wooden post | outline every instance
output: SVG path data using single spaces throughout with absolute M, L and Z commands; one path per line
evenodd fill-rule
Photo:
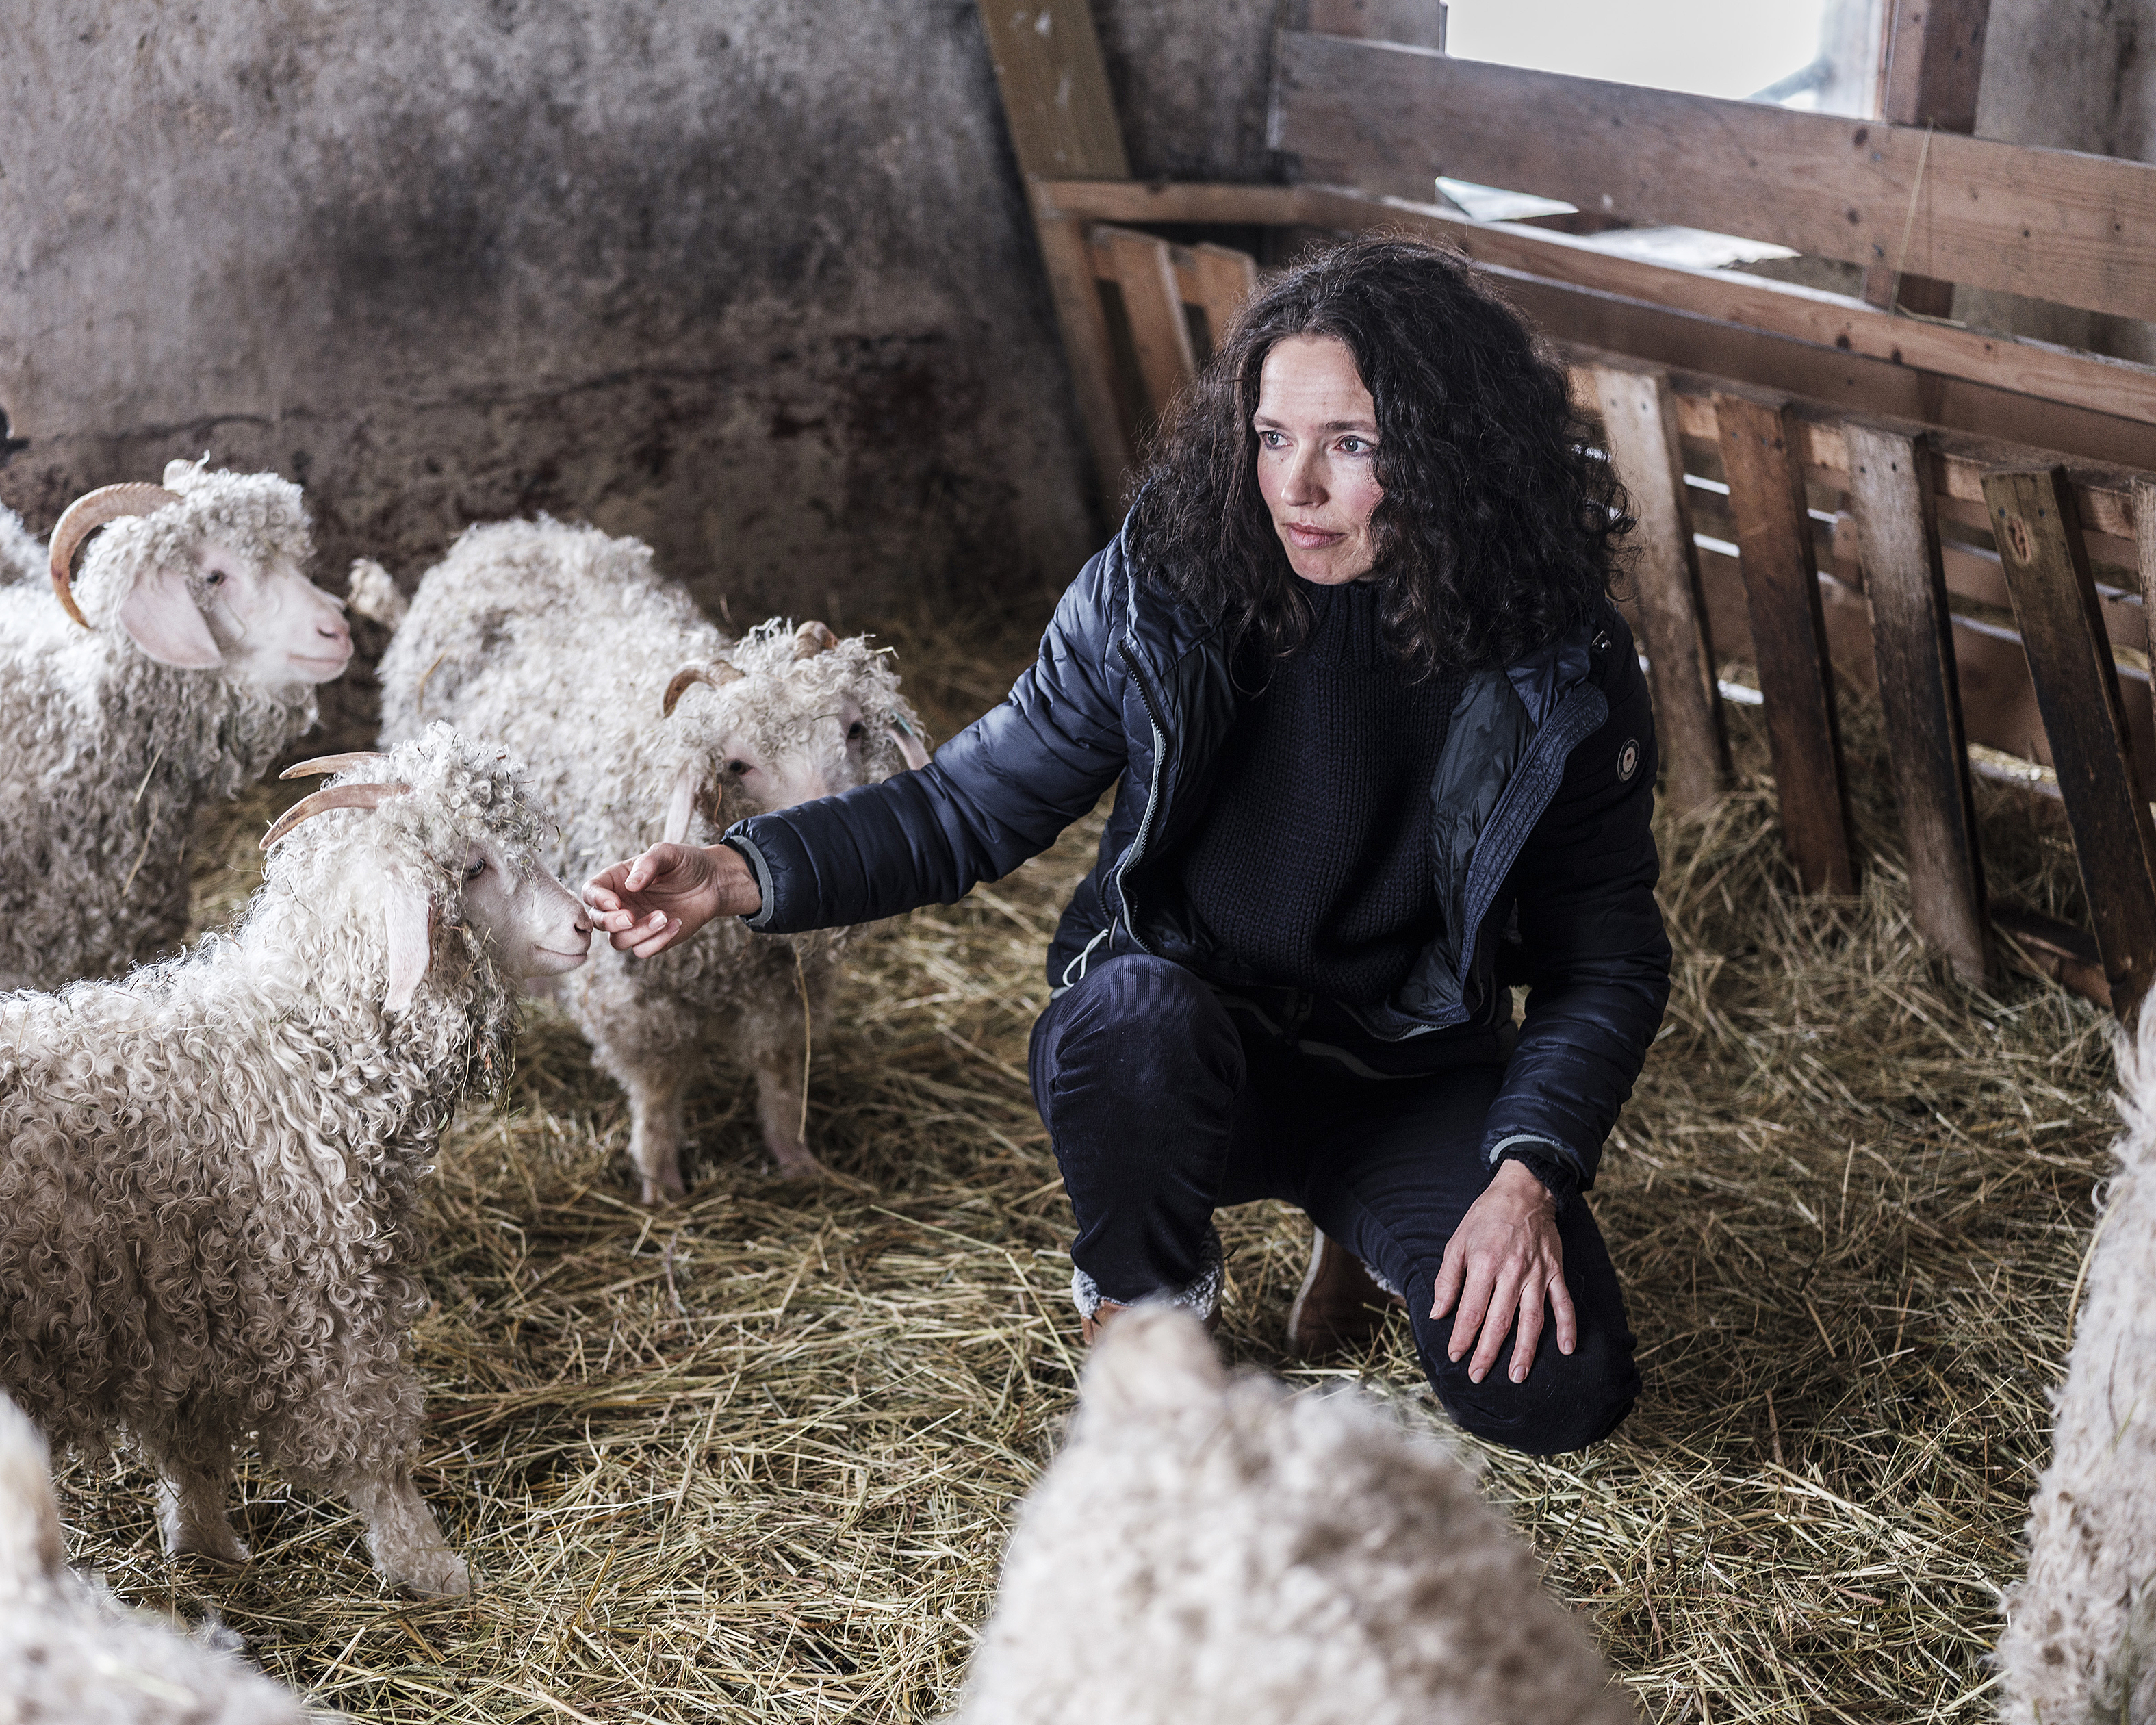
M 1256 290 L 1258 280 L 1255 259 L 1246 253 L 1209 243 L 1191 247 L 1173 247 L 1171 253 L 1182 300 L 1201 311 L 1205 326 L 1206 351 L 1197 357 L 1201 367 L 1219 350 L 1235 311 Z
M 2070 486 L 2064 468 L 1987 473 L 1982 484 L 2066 813 L 2115 1013 L 2130 1021 L 2156 969 L 2156 832 L 2134 763 L 2110 644 L 2105 631 Z
M 1964 979 L 1981 984 L 1995 969 L 1958 687 L 1958 676 L 1927 448 L 1916 438 L 1851 423 L 1843 427 L 1852 506 L 1858 528 L 1865 592 L 1870 605 L 1877 679 L 1907 847 L 1913 921 L 1919 932 L 1944 950 Z
M 1787 849 L 1805 891 L 1853 892 L 1856 869 L 1833 680 L 1801 468 L 1793 444 L 1787 409 L 1727 394 L 1715 396 L 1718 437 L 1738 534 L 1740 559 Z
M 1931 126 L 1940 131 L 1965 135 L 1974 133 L 1990 0 L 1892 0 L 1879 80 L 1878 116 L 1892 123 Z M 1912 312 L 1942 317 L 1952 315 L 1953 284 L 1919 275 L 1902 275 L 1897 284 L 1897 258 L 1891 257 L 1866 267 L 1863 292 L 1868 302 L 1882 307 L 1897 303 Z M 1925 218 L 1920 208 L 1914 219 Z
M 1660 752 L 1668 767 L 1664 793 L 1676 809 L 1686 813 L 1716 799 L 1730 787 L 1732 768 L 1684 479 L 1676 396 L 1665 371 L 1599 365 L 1592 371 L 1610 461 L 1628 491 L 1640 535 L 1635 572 Z
M 1103 225 L 1091 229 L 1094 269 L 1101 279 L 1115 281 L 1120 291 L 1145 401 L 1140 429 L 1158 421 L 1174 397 L 1195 375 L 1196 363 L 1168 242 L 1137 231 Z
M 1120 519 L 1122 495 L 1132 455 L 1116 409 L 1112 382 L 1113 358 L 1083 222 L 1051 213 L 1030 182 L 1048 179 L 1127 180 L 1129 166 L 1087 0 L 980 0 L 979 12 L 1001 93 L 1012 145 L 1024 179 L 1065 352 L 1103 501 L 1111 519 Z
M 2152 666 L 2156 666 L 2156 479 L 2143 476 L 2135 479 L 2131 488 L 2139 588 L 2143 603 L 2145 640 Z M 2156 696 L 2156 684 L 2152 684 L 2152 696 Z

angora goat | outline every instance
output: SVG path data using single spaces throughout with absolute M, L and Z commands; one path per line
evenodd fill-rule
M 1460 1465 L 1351 1395 L 1292 1397 L 1275 1380 L 1226 1377 L 1198 1319 L 1178 1307 L 1147 1304 L 1119 1317 L 1089 1360 L 1070 1440 L 1020 1510 L 992 1618 L 974 1656 L 957 1725 L 1611 1725 L 1635 1717 L 1584 1636 L 1541 1589 L 1532 1555 L 1511 1536 Z
M 295 1725 L 305 1717 L 292 1694 L 229 1656 L 202 1645 L 147 1615 L 131 1610 L 95 1583 L 81 1579 L 67 1568 L 57 1506 L 48 1476 L 46 1445 L 31 1424 L 6 1397 L 0 1395 L 0 1725 L 64 1721 L 69 1725 Z
M 701 614 L 685 591 L 656 576 L 643 543 L 542 519 L 472 528 L 424 578 L 382 663 L 385 742 L 407 737 L 431 718 L 504 739 L 531 768 L 536 797 L 561 825 L 557 872 L 573 883 L 662 838 L 708 845 L 735 819 L 874 782 L 927 758 L 921 730 L 886 655 L 813 622 L 790 634 L 775 621 L 733 643 Z M 780 1169 L 800 1173 L 819 1168 L 802 1135 L 806 1019 L 826 1019 L 839 934 L 754 937 L 732 921 L 649 960 L 600 946 L 593 963 L 563 990 L 566 1004 L 630 1101 L 632 1153 L 646 1204 L 682 1195 L 683 1098 L 706 1033 L 716 1029 L 757 1077 L 762 1137 Z
M 176 945 L 187 927 L 188 878 L 185 856 L 198 809 L 252 783 L 317 716 L 314 686 L 342 673 L 352 647 L 339 603 L 301 576 L 311 541 L 298 487 L 273 475 L 234 475 L 178 460 L 167 466 L 163 485 L 111 485 L 75 501 L 55 527 L 50 554 L 51 586 L 19 578 L 0 588 L 0 989 L 56 987 L 74 977 L 111 975 Z M 26 536 L 11 515 L 0 546 L 17 562 Z M 74 579 L 67 572 L 84 535 L 102 526 Z
M 2124 1131 L 2115 1148 L 2119 1164 L 2094 1236 L 2065 1384 L 2056 1396 L 2053 1461 L 2040 1479 L 2029 1517 L 2030 1559 L 2025 1579 L 2009 1593 L 1997 1663 L 2003 1668 L 2001 1717 L 2015 1725 L 2096 1725 L 2156 1718 L 2156 1005 L 2143 1009 L 2136 1041 L 2118 1045 Z
M 270 829 L 265 880 L 233 932 L 122 982 L 0 997 L 0 1380 L 56 1442 L 93 1448 L 122 1430 L 158 1467 L 166 1549 L 244 1560 L 224 1507 L 234 1447 L 252 1431 L 266 1458 L 295 1478 L 341 1492 L 362 1516 L 377 1566 L 389 1581 L 423 1594 L 463 1592 L 469 1583 L 408 1476 L 424 1416 L 418 1380 L 401 1356 L 408 1322 L 425 1304 L 411 1218 L 415 1188 L 459 1098 L 471 1083 L 505 1071 L 517 977 L 562 973 L 584 962 L 591 926 L 578 901 L 547 875 L 536 850 L 542 824 L 501 753 L 438 728 L 391 753 L 308 763 L 344 776 L 305 798 Z

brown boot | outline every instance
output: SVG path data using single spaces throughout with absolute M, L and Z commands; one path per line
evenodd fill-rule
M 1311 1263 L 1288 1318 L 1288 1343 L 1291 1353 L 1313 1363 L 1363 1348 L 1382 1330 L 1389 1307 L 1406 1308 L 1404 1301 L 1379 1287 L 1360 1260 L 1321 1230 L 1315 1230 Z

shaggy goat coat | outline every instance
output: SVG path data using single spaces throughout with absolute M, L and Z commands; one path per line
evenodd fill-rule
M 385 743 L 437 718 L 505 741 L 530 768 L 535 797 L 560 825 L 556 872 L 572 886 L 667 837 L 706 846 L 742 816 L 887 778 L 906 764 L 904 743 L 921 735 L 886 655 L 809 624 L 796 634 L 773 622 L 734 642 L 704 617 L 684 589 L 659 577 L 644 544 L 542 519 L 472 528 L 424 578 L 382 662 Z M 806 1019 L 826 1023 L 841 931 L 793 937 L 755 937 L 730 917 L 651 959 L 602 946 L 562 991 L 565 1004 L 631 1103 L 632 1150 L 647 1202 L 680 1195 L 685 1096 L 706 1036 L 716 1030 L 758 1080 L 760 1118 L 767 1146 L 782 1169 L 816 1168 L 802 1135 Z
M 1019 1512 L 993 1614 L 975 1656 L 956 1725 L 1625 1725 L 1635 1715 L 1584 1635 L 1540 1588 L 1534 1560 L 1481 1499 L 1463 1466 L 1351 1394 L 1295 1396 L 1268 1378 L 1227 1378 L 1198 1320 L 1178 1307 L 1147 1304 L 1123 1314 L 1105 1333 L 1086 1368 L 1070 1440 Z
M 296 1725 L 305 1716 L 292 1694 L 228 1655 L 200 1645 L 146 1614 L 129 1609 L 104 1589 L 68 1569 L 56 1501 L 49 1480 L 46 1445 L 28 1420 L 4 1397 L 0 1397 L 0 1725 L 65 1721 L 67 1725 Z
M 2156 1719 L 2156 1521 L 2150 1500 L 2156 1484 L 2156 1009 L 2143 1009 L 2135 1040 L 2118 1045 L 2123 1131 L 2115 1147 L 2118 1164 L 2096 1228 L 2063 1387 L 2056 1393 L 2053 1460 L 2039 1481 L 2028 1524 L 2030 1557 L 2026 1578 L 2005 1597 L 2006 1626 L 1995 1658 L 2003 1672 L 2000 1717 L 2014 1725 L 2095 1725 Z
M 426 1305 L 412 1214 L 415 1188 L 459 1100 L 473 1082 L 506 1072 L 516 997 L 461 911 L 466 847 L 481 835 L 535 874 L 539 822 L 497 752 L 471 747 L 440 727 L 345 781 L 399 781 L 411 788 L 373 810 L 336 809 L 304 822 L 270 852 L 263 885 L 232 932 L 123 981 L 0 997 L 0 1380 L 56 1442 L 94 1449 L 122 1430 L 158 1466 L 167 1548 L 243 1558 L 223 1507 L 236 1446 L 254 1433 L 266 1459 L 295 1479 L 341 1491 L 362 1511 L 378 1567 L 420 1592 L 462 1592 L 467 1579 L 408 1481 L 424 1422 L 421 1385 L 403 1356 L 408 1323 Z M 384 899 L 393 890 L 424 894 L 430 959 L 408 1006 L 388 1010 Z
M 44 554 L 6 510 L 0 553 L 18 567 L 27 544 L 39 567 L 0 586 L 0 734 L 8 747 L 0 763 L 0 988 L 53 988 L 77 977 L 112 975 L 177 946 L 187 928 L 189 875 L 185 859 L 198 810 L 259 780 L 289 744 L 316 722 L 316 689 L 304 680 L 275 688 L 151 660 L 121 627 L 118 611 L 143 568 L 178 567 L 213 542 L 260 566 L 305 563 L 311 545 L 299 487 L 273 475 L 234 475 L 174 461 L 163 476 L 182 504 L 111 523 L 89 544 L 73 589 L 88 630 L 66 616 L 43 574 Z

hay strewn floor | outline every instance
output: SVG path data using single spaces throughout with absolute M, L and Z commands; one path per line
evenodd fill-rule
M 414 1606 L 381 1594 L 350 1517 L 250 1471 L 240 1521 L 258 1555 L 243 1574 L 162 1558 L 140 1470 L 71 1468 L 62 1482 L 76 1553 L 128 1594 L 192 1614 L 213 1602 L 272 1670 L 352 1715 L 381 1720 L 922 1719 L 953 1699 L 1009 1519 L 1070 1406 L 1075 1361 L 1065 1204 L 1023 1076 L 1045 932 L 1098 832 L 1091 824 L 993 891 L 876 930 L 860 943 L 834 1045 L 818 1052 L 811 1131 L 843 1184 L 775 1184 L 759 1173 L 744 1082 L 716 1070 L 696 1093 L 693 1204 L 654 1216 L 629 1201 L 623 1107 L 562 1019 L 534 1014 L 507 1106 L 466 1114 L 427 1196 L 436 1305 L 418 1338 L 434 1423 L 422 1486 L 483 1582 L 470 1601 Z M 1488 1476 L 1653 1718 L 1935 1720 L 1983 1712 L 1996 1587 L 2010 1579 L 2110 1123 L 2107 1022 L 2049 986 L 2016 980 L 1995 999 L 1963 992 L 1912 942 L 1892 862 L 1874 860 L 1861 900 L 1831 907 L 1796 899 L 1772 835 L 1757 716 L 1738 709 L 1746 784 L 1711 824 L 1666 833 L 1666 900 L 1681 968 L 1670 1018 L 1594 1194 L 1640 1333 L 1647 1397 L 1621 1435 L 1587 1456 L 1544 1463 L 1492 1455 Z M 1272 1368 L 1307 1235 L 1291 1213 L 1262 1205 L 1224 1217 L 1231 1284 L 1223 1340 L 1235 1358 Z M 1996 802 L 1993 868 L 2043 901 L 2071 905 L 2071 862 L 2056 835 Z M 1010 660 L 988 651 L 912 674 L 944 724 L 993 699 Z M 200 877 L 206 916 L 242 895 L 269 794 L 251 800 Z M 1434 1417 L 1399 1322 L 1358 1369 L 1418 1421 Z M 1875 813 L 1866 835 L 1876 860 L 1894 843 Z

